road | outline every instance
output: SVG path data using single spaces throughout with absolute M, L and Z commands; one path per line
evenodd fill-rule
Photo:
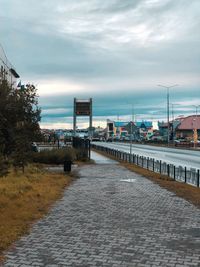
M 132 152 L 141 156 L 143 156 L 153 158 L 157 160 L 161 160 L 169 164 L 173 164 L 176 166 L 181 166 L 185 167 L 190 168 L 200 169 L 200 151 L 187 150 L 183 149 L 179 149 L 163 147 L 154 146 L 138 144 L 133 144 L 132 147 Z M 115 142 L 111 143 L 107 142 L 93 142 L 93 145 L 94 144 L 115 149 L 126 152 L 130 152 L 130 144 L 124 143 Z

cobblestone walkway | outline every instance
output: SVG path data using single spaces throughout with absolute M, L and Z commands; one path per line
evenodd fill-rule
M 23 237 L 7 255 L 8 259 L 4 266 L 45 266 L 54 267 L 58 266 L 87 267 L 103 266 L 107 267 L 162 266 L 200 266 L 200 210 L 187 202 L 139 175 L 135 174 L 111 161 L 107 162 L 100 160 L 101 164 L 85 166 L 80 169 L 80 179 L 76 180 L 66 191 L 62 200 L 58 201 L 47 217 L 35 224 L 30 235 Z

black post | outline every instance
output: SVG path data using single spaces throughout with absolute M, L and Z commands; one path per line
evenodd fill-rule
M 149 156 L 147 159 L 147 169 L 149 169 Z
M 144 157 L 142 155 L 142 168 L 144 163 L 143 160 L 144 162 Z
M 153 173 L 155 169 L 155 161 L 153 157 Z
M 167 168 L 167 174 L 169 178 L 170 176 L 170 165 L 168 163 Z
M 160 174 L 162 174 L 162 161 L 160 159 Z
M 198 168 L 197 173 L 197 187 L 199 187 L 199 184 L 200 180 L 199 182 L 200 178 L 200 172 Z
M 187 168 L 185 166 L 185 183 L 187 183 Z
M 176 180 L 176 167 L 174 165 L 174 180 Z

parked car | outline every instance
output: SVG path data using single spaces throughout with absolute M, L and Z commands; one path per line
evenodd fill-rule
M 174 140 L 174 143 L 177 144 L 181 143 L 188 142 L 186 139 L 182 138 L 180 139 L 178 139 Z
M 32 142 L 31 146 L 31 150 L 34 152 L 40 152 L 40 150 L 38 146 L 35 142 Z
M 199 144 L 200 142 L 200 140 L 198 140 L 195 142 Z M 190 143 L 194 143 L 194 140 L 191 140 Z

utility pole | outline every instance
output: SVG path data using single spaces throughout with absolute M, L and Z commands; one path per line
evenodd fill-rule
M 170 117 L 169 112 L 169 106 L 170 102 L 169 95 L 169 90 L 174 87 L 178 86 L 178 84 L 177 84 L 170 86 L 160 85 L 160 84 L 157 86 L 162 87 L 167 89 L 167 129 L 168 127 L 167 136 L 167 143 L 169 147 L 170 139 L 170 128 L 169 115 Z
M 176 103 L 173 103 L 171 104 L 172 108 L 172 124 L 173 138 L 173 144 L 175 139 L 174 137 L 175 137 L 174 121 L 175 121 L 174 107 L 175 106 L 180 104 Z

